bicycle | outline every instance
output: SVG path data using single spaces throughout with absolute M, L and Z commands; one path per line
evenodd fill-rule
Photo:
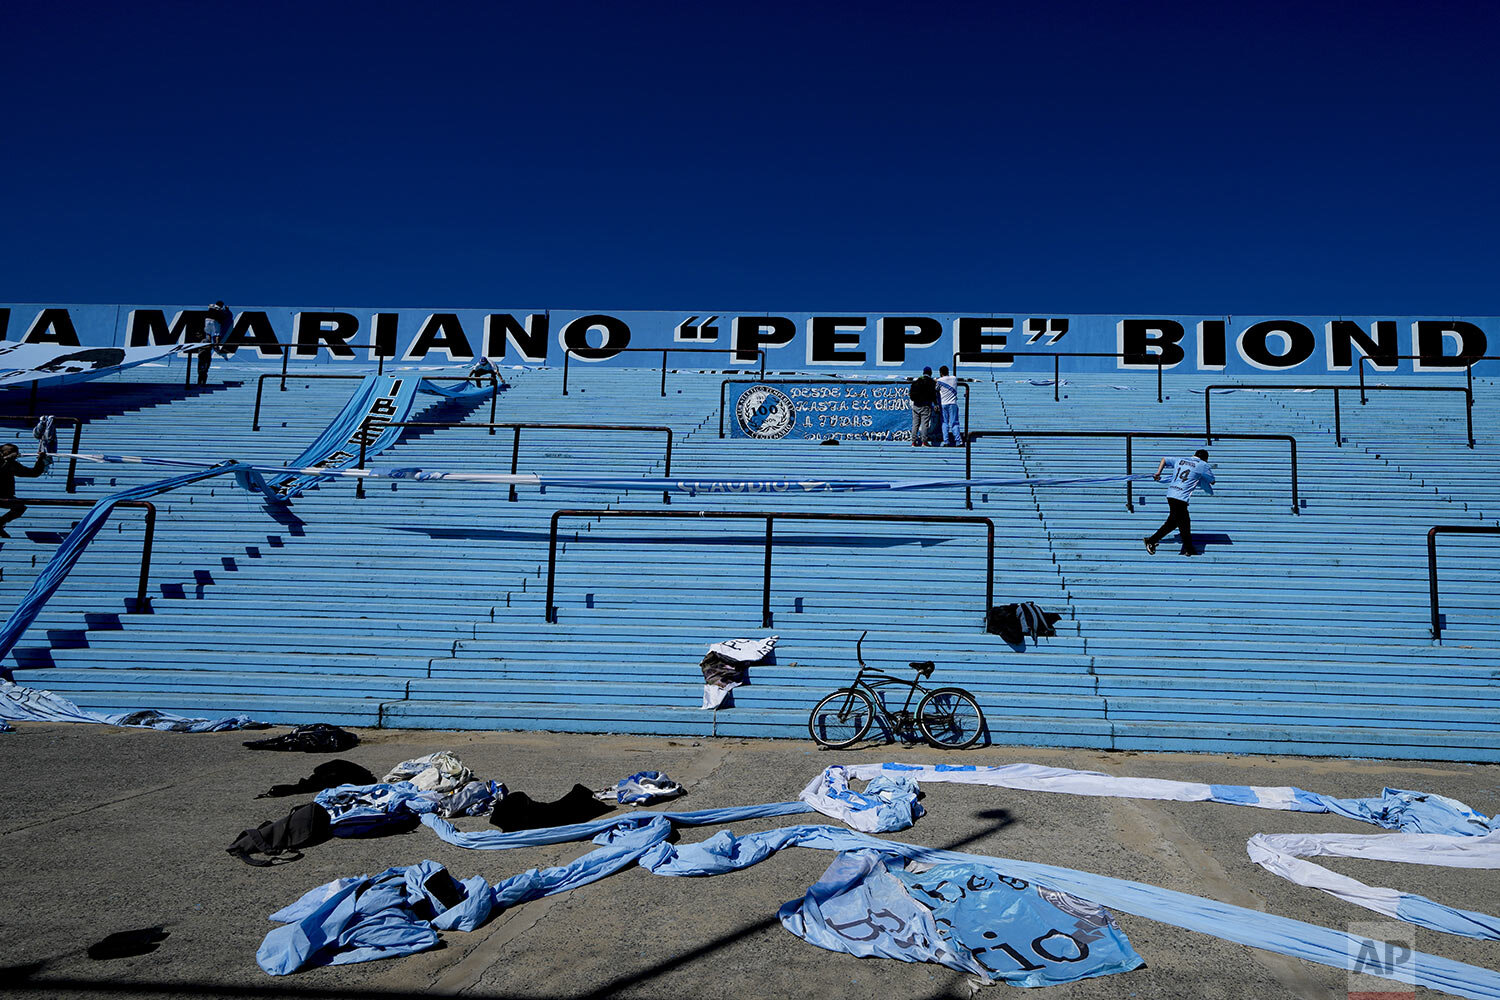
M 959 687 L 925 688 L 918 681 L 930 678 L 935 668 L 933 661 L 912 661 L 909 665 L 916 673 L 909 682 L 867 665 L 862 657 L 862 641 L 868 634 L 867 629 L 857 642 L 856 655 L 860 668 L 851 684 L 828 695 L 816 704 L 809 718 L 809 731 L 813 740 L 821 746 L 833 749 L 848 747 L 864 738 L 878 714 L 892 735 L 906 734 L 916 730 L 933 746 L 948 749 L 963 749 L 971 746 L 981 737 L 984 727 L 984 718 L 977 702 L 971 693 Z M 877 687 L 908 684 L 906 699 L 900 711 L 887 711 Z M 911 703 L 919 690 L 923 695 L 915 713 L 910 712 Z

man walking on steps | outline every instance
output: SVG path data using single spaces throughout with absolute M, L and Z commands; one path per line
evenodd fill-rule
M 1198 554 L 1192 541 L 1189 501 L 1194 492 L 1201 486 L 1207 494 L 1213 495 L 1214 472 L 1208 462 L 1207 450 L 1199 449 L 1192 458 L 1162 459 L 1152 479 L 1160 481 L 1164 470 L 1170 469 L 1167 490 L 1168 517 L 1157 531 L 1142 540 L 1149 554 L 1154 554 L 1159 543 L 1175 526 L 1178 530 L 1181 547 L 1180 555 L 1189 556 Z
M 29 467 L 19 462 L 19 449 L 14 443 L 0 444 L 0 508 L 6 512 L 0 518 L 0 538 L 11 538 L 10 534 L 5 530 L 5 525 L 22 515 L 28 508 L 15 497 L 15 480 L 17 476 L 29 478 L 39 477 L 45 470 L 40 450 L 36 462 Z

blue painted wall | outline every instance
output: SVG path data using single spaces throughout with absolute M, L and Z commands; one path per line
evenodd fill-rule
M 1362 354 L 1383 360 L 1383 371 L 1453 371 L 1455 358 L 1486 356 L 1491 338 L 1500 338 L 1500 317 L 1326 316 L 1178 316 L 966 314 L 747 313 L 698 311 L 605 311 L 526 309 L 465 309 L 447 310 L 253 306 L 237 311 L 229 343 L 242 346 L 241 357 L 279 358 L 277 343 L 294 344 L 294 355 L 331 363 L 362 363 L 377 353 L 339 345 L 372 345 L 386 358 L 429 363 L 469 362 L 480 354 L 506 364 L 560 364 L 566 348 L 574 350 L 573 363 L 656 367 L 663 347 L 713 349 L 713 354 L 672 356 L 673 367 L 755 366 L 764 350 L 769 369 L 893 372 L 951 363 L 955 353 L 964 353 L 963 368 L 986 366 L 1049 375 L 1054 361 L 1045 352 L 1112 355 L 1100 358 L 1062 358 L 1063 371 L 1153 370 L 1159 353 L 1169 369 L 1234 374 L 1281 372 L 1313 377 L 1351 372 Z M 201 339 L 205 316 L 201 307 L 129 305 L 0 304 L 0 339 L 71 346 L 137 346 Z

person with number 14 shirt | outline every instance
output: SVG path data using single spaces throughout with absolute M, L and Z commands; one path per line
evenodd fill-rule
M 1153 478 L 1160 482 L 1164 471 L 1170 469 L 1168 476 L 1167 502 L 1169 509 L 1168 517 L 1157 531 L 1143 540 L 1148 553 L 1154 554 L 1159 543 L 1175 526 L 1178 530 L 1182 555 L 1189 556 L 1198 554 L 1192 540 L 1189 501 L 1194 492 L 1201 486 L 1208 495 L 1213 495 L 1214 472 L 1208 461 L 1208 451 L 1200 449 L 1190 458 L 1162 458 Z

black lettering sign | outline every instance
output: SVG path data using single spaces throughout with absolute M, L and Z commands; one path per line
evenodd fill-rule
M 236 316 L 231 330 L 224 340 L 223 352 L 231 355 L 240 347 L 255 347 L 261 357 L 279 357 L 282 349 L 279 345 L 279 339 L 266 311 L 245 311 Z
M 331 356 L 335 358 L 356 358 L 356 352 L 345 345 L 359 331 L 359 320 L 351 314 L 343 312 L 309 312 L 295 313 L 293 324 L 295 349 L 296 356 L 315 356 L 319 353 L 318 344 L 325 343 L 329 346 Z
M 877 362 L 882 365 L 900 365 L 905 363 L 907 350 L 911 348 L 929 347 L 938 343 L 943 333 L 942 323 L 935 318 L 915 316 L 883 317 L 877 324 Z
M 1198 369 L 1203 370 L 1222 370 L 1226 365 L 1227 354 L 1226 339 L 1226 320 L 1203 320 L 1197 324 L 1198 344 Z
M 22 339 L 23 344 L 52 344 L 60 346 L 76 347 L 81 345 L 68 308 L 43 308 L 38 314 Z
M 592 314 L 576 318 L 568 323 L 560 333 L 564 349 L 581 359 L 595 361 L 605 360 L 617 355 L 621 349 L 628 347 L 631 339 L 631 331 L 627 324 L 615 317 L 601 314 Z M 599 330 L 602 334 L 602 343 L 597 346 L 591 346 L 588 341 L 589 335 L 592 330 Z
M 850 348 L 859 348 L 860 338 L 868 322 L 865 317 L 815 316 L 810 321 L 809 364 L 841 364 L 862 365 L 868 356 L 864 351 Z
M 739 363 L 755 363 L 760 359 L 759 349 L 770 350 L 786 346 L 794 340 L 797 332 L 796 325 L 790 318 L 775 316 L 752 317 L 748 315 L 734 318 L 732 337 L 734 362 Z
M 1326 324 L 1326 345 L 1329 369 L 1335 371 L 1348 371 L 1354 364 L 1353 347 L 1358 345 L 1361 355 L 1374 359 L 1374 369 L 1384 371 L 1393 371 L 1397 366 L 1396 356 L 1399 352 L 1397 324 L 1393 321 L 1375 321 L 1372 325 L 1373 340 L 1356 322 L 1345 320 L 1334 320 Z
M 1117 343 L 1124 367 L 1142 367 L 1173 366 L 1183 361 L 1186 355 L 1179 344 L 1184 335 L 1183 325 L 1175 321 L 1163 319 L 1122 319 L 1117 325 Z
M 994 349 L 1006 347 L 1007 336 L 1014 328 L 1014 318 L 958 317 L 956 324 L 956 348 L 961 362 L 1009 366 L 1014 362 L 1014 355 L 1007 353 L 993 353 Z
M 504 359 L 507 354 L 507 343 L 515 346 L 521 358 L 525 361 L 535 363 L 545 362 L 547 357 L 550 320 L 549 314 L 529 314 L 523 326 L 513 314 L 503 313 L 486 315 L 485 322 L 484 355 L 489 358 Z
M 1416 347 L 1414 353 L 1420 357 L 1415 366 L 1416 370 L 1462 368 L 1486 353 L 1487 339 L 1484 331 L 1474 324 L 1456 320 L 1435 320 L 1431 321 L 1417 321 L 1412 325 Z M 1445 341 L 1450 337 L 1456 340 L 1459 348 L 1455 355 L 1444 354 Z
M 407 360 L 422 360 L 430 351 L 441 350 L 448 354 L 450 360 L 473 360 L 474 352 L 456 313 L 434 313 L 427 317 L 405 355 Z
M 372 318 L 372 341 L 375 348 L 374 354 L 378 358 L 390 359 L 396 357 L 399 322 L 399 314 L 391 313 L 375 313 Z
M 1241 334 L 1239 348 L 1241 356 L 1252 365 L 1263 370 L 1283 370 L 1295 367 L 1313 355 L 1317 346 L 1315 336 L 1307 326 L 1290 320 L 1269 320 L 1252 325 Z M 1281 343 L 1283 349 L 1281 354 L 1272 353 L 1269 340 L 1273 337 Z
M 203 342 L 206 338 L 207 310 L 184 310 L 176 314 L 169 326 L 162 309 L 137 309 L 127 314 L 127 332 L 126 343 L 128 347 L 166 346 L 181 343 Z

